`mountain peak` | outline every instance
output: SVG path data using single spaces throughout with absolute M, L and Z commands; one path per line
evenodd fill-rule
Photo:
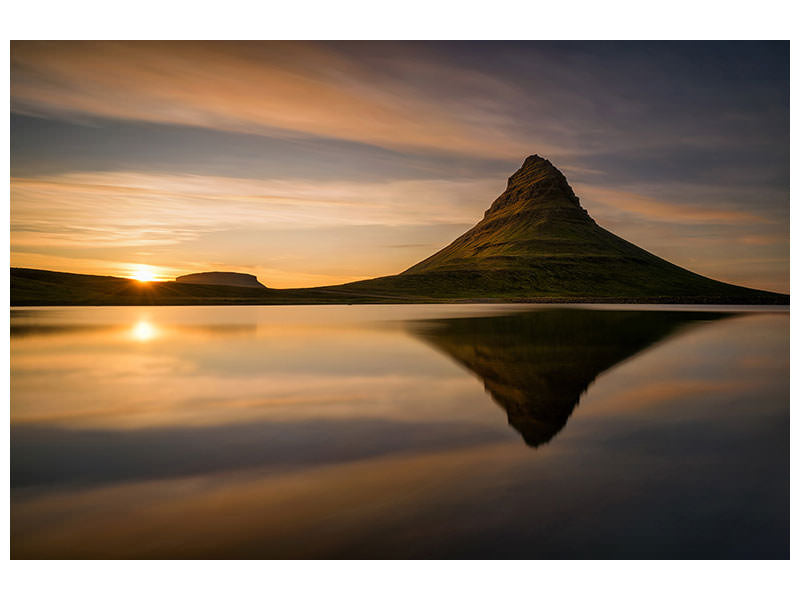
M 551 162 L 547 159 L 537 154 L 527 156 L 523 163 L 523 164 L 518 171 L 519 172 L 538 167 L 547 166 L 554 168 Z
M 485 218 L 534 211 L 541 213 L 547 212 L 554 216 L 560 215 L 571 220 L 576 218 L 593 222 L 586 211 L 581 206 L 578 198 L 567 181 L 566 177 L 548 160 L 535 154 L 527 157 L 522 165 L 509 179 L 505 192 L 495 200 L 485 214 Z
M 522 185 L 527 180 L 532 177 L 552 175 L 556 177 L 559 176 L 563 177 L 559 170 L 548 160 L 536 154 L 527 157 L 520 168 L 508 179 L 509 185 Z

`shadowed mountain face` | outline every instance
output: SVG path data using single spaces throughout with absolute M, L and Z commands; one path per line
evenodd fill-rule
M 567 309 L 552 309 L 498 317 L 450 319 L 417 323 L 413 326 L 414 333 L 480 377 L 492 399 L 506 411 L 509 424 L 519 432 L 529 446 L 536 447 L 550 441 L 565 425 L 583 393 L 598 375 L 624 360 L 642 351 L 682 328 L 731 316 L 731 313 L 639 311 L 602 311 Z

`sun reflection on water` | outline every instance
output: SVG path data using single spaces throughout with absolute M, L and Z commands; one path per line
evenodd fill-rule
M 158 329 L 153 324 L 143 318 L 133 326 L 131 330 L 131 337 L 135 340 L 141 342 L 147 342 L 155 338 L 158 334 Z

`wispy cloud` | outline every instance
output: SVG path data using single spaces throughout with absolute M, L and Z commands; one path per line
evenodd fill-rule
M 454 182 L 441 180 L 372 182 L 316 182 L 285 180 L 262 180 L 182 175 L 101 172 L 97 173 L 73 173 L 42 178 L 11 178 L 12 204 L 11 223 L 12 243 L 19 245 L 47 244 L 55 246 L 85 245 L 114 246 L 143 246 L 178 244 L 208 232 L 225 230 L 237 226 L 253 227 L 266 231 L 284 229 L 305 229 L 330 226 L 464 224 L 477 220 L 488 199 L 499 194 L 497 182 L 488 180 Z
M 447 181 L 443 180 L 371 182 L 239 179 L 223 177 L 126 172 L 102 173 L 72 173 L 36 178 L 11 178 L 11 241 L 12 265 L 101 274 L 128 276 L 142 264 L 150 265 L 160 278 L 194 271 L 227 270 L 252 272 L 274 287 L 292 287 L 338 283 L 399 272 L 478 221 L 489 200 L 500 194 L 496 180 Z
M 531 141 L 512 136 L 489 110 L 458 95 L 465 86 L 494 89 L 503 95 L 513 92 L 506 83 L 481 73 L 429 64 L 430 78 L 445 88 L 450 81 L 454 90 L 449 100 L 425 98 L 424 91 L 400 76 L 376 83 L 363 64 L 331 48 L 307 43 L 275 43 L 255 46 L 247 43 L 131 42 L 14 42 L 12 52 L 12 110 L 30 114 L 89 116 L 179 124 L 277 136 L 305 135 L 351 140 L 396 149 L 414 149 L 515 159 L 525 155 Z
M 685 224 L 748 224 L 769 222 L 764 216 L 758 213 L 734 208 L 719 207 L 700 200 L 693 204 L 664 201 L 651 197 L 619 189 L 585 185 L 576 185 L 575 190 L 587 203 L 598 204 L 614 210 L 632 214 L 654 221 Z

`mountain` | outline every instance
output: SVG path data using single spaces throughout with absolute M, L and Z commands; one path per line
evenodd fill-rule
M 348 284 L 340 289 L 407 294 L 437 298 L 558 299 L 591 299 L 615 301 L 714 302 L 730 303 L 775 302 L 780 295 L 719 282 L 684 269 L 646 251 L 599 226 L 582 206 L 565 177 L 551 162 L 537 155 L 527 157 L 520 169 L 509 178 L 507 188 L 492 204 L 481 221 L 446 247 L 398 275 Z
M 519 432 L 528 446 L 537 447 L 548 442 L 563 429 L 586 389 L 601 373 L 681 330 L 725 318 L 735 318 L 735 313 L 671 311 L 543 309 L 502 316 L 441 319 L 415 322 L 410 325 L 411 332 L 480 377 L 488 394 L 507 414 L 508 423 Z
M 249 274 L 230 272 L 201 272 L 180 276 L 175 279 L 176 283 L 196 284 L 219 285 L 242 287 L 267 288 L 259 282 L 256 276 Z

